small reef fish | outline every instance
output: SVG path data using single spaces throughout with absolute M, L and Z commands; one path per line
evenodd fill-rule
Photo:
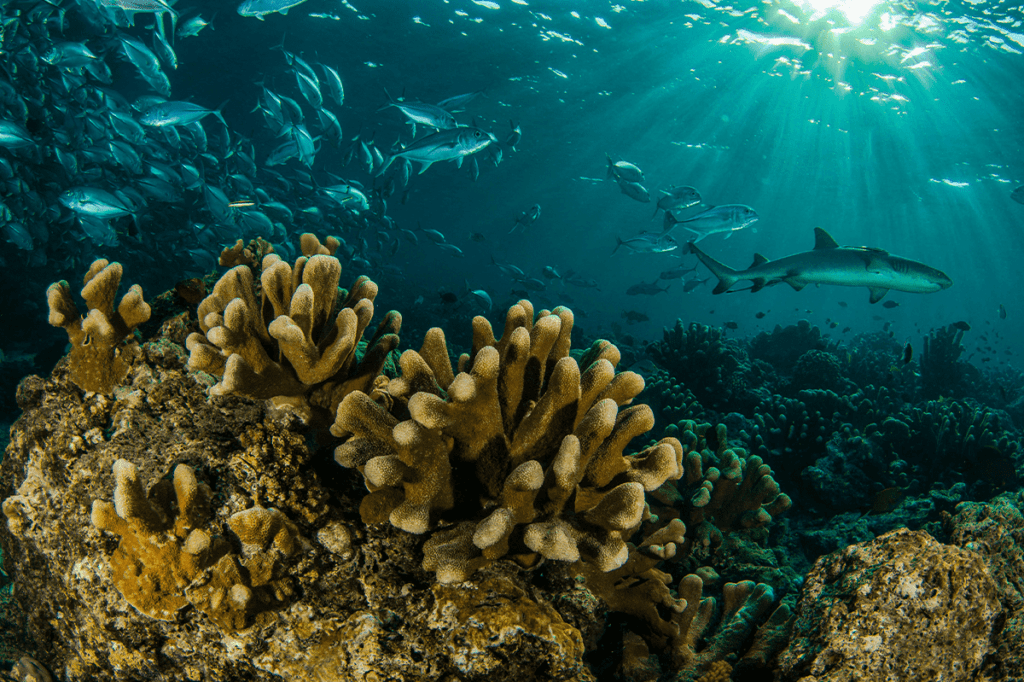
M 895 308 L 899 306 L 899 303 L 895 301 L 889 300 L 888 300 L 883 303 L 883 307 L 889 309 Z
M 909 364 L 912 360 L 913 356 L 913 350 L 912 346 L 909 341 L 904 347 L 903 356 L 903 365 Z
M 641 203 L 650 203 L 650 195 L 648 190 L 643 185 L 638 182 L 625 181 L 620 179 L 618 182 L 621 192 L 627 196 Z
M 710 279 L 710 277 L 703 280 L 696 279 L 696 278 L 688 280 L 684 283 L 684 293 L 688 293 L 692 291 L 698 287 L 707 283 Z
M 1005 308 L 1003 304 L 999 304 L 999 308 L 998 310 L 1000 319 L 1006 319 L 1007 315 L 1006 309 Z
M 471 127 L 461 127 L 448 130 L 444 130 L 419 138 L 397 153 L 388 155 L 375 175 L 381 176 L 396 158 L 404 158 L 421 164 L 420 175 L 434 163 L 442 161 L 456 161 L 459 167 L 465 157 L 480 151 L 498 140 L 494 135 L 479 128 Z
M 516 146 L 521 140 L 522 132 L 520 126 L 510 119 L 509 122 L 511 129 L 511 131 L 506 138 L 505 145 L 513 150 L 516 151 Z
M 660 190 L 663 196 L 659 198 L 652 218 L 657 217 L 658 211 L 662 210 L 669 212 L 686 209 L 701 203 L 702 199 L 700 194 L 695 188 L 687 186 L 672 187 L 668 190 Z
M 672 236 L 645 232 L 638 236 L 626 240 L 616 237 L 617 244 L 612 253 L 617 252 L 620 247 L 625 247 L 634 253 L 661 253 L 673 251 L 678 248 L 678 244 Z
M 637 311 L 630 310 L 621 312 L 621 317 L 627 321 L 627 323 L 631 324 L 649 321 L 649 317 L 647 315 Z
M 211 23 L 203 19 L 201 15 L 197 15 L 184 20 L 179 24 L 175 35 L 180 39 L 197 36 L 204 28 L 211 25 Z
M 289 10 L 305 2 L 307 0 L 245 0 L 237 9 L 238 14 L 245 17 L 254 17 L 262 21 L 265 15 L 276 13 L 287 15 Z
M 657 279 L 650 283 L 642 282 L 631 286 L 627 289 L 626 294 L 631 296 L 640 295 L 656 295 L 657 293 L 668 292 L 668 287 L 663 289 L 657 286 Z
M 645 179 L 643 171 L 637 166 L 631 163 L 621 160 L 616 162 L 612 160 L 611 156 L 606 154 L 608 164 L 607 179 L 614 179 L 620 182 L 635 183 L 642 183 Z
M 694 236 L 694 242 L 698 242 L 713 234 L 725 233 L 727 238 L 735 232 L 751 226 L 759 220 L 759 216 L 754 209 L 748 206 L 737 204 L 730 204 L 713 207 L 685 220 L 679 220 L 670 211 L 666 213 L 666 233 L 677 225 L 681 226 Z
M 226 102 L 215 109 L 209 109 L 193 103 L 184 101 L 169 101 L 161 103 L 149 108 L 140 116 L 139 120 L 142 124 L 152 127 L 185 126 L 198 121 L 208 115 L 213 115 L 218 118 L 227 126 L 222 114 L 222 110 Z
M 1017 203 L 1024 204 L 1024 186 L 1020 186 L 1012 191 L 1010 196 L 1012 200 L 1016 201 Z
M 691 268 L 686 268 L 684 264 L 672 269 L 664 271 L 660 274 L 660 279 L 668 280 L 681 278 L 690 273 L 695 272 L 698 267 L 696 264 Z
M 419 102 L 409 102 L 393 100 L 388 93 L 389 101 L 377 110 L 379 112 L 389 108 L 396 108 L 404 114 L 410 121 L 439 130 L 448 130 L 458 126 L 454 117 L 448 110 L 435 105 Z
M 472 92 L 458 95 L 447 98 L 437 103 L 437 106 L 450 112 L 457 112 L 463 110 L 467 104 L 479 96 L 484 94 L 484 90 L 478 90 Z
M 753 262 L 747 270 L 735 270 L 713 259 L 691 242 L 690 248 L 720 281 L 712 293 L 719 294 L 726 292 L 740 280 L 751 280 L 750 291 L 755 292 L 767 286 L 785 283 L 799 291 L 809 284 L 829 284 L 843 286 L 866 286 L 870 291 L 869 303 L 877 303 L 890 289 L 910 293 L 931 293 L 952 287 L 953 281 L 940 270 L 916 261 L 891 255 L 884 250 L 870 247 L 842 247 L 823 229 L 815 228 L 815 245 L 813 250 L 795 254 L 772 261 L 757 253 Z
M 509 234 L 514 232 L 521 227 L 525 229 L 533 224 L 541 216 L 541 205 L 535 204 L 529 209 L 521 212 L 518 216 L 514 217 L 514 222 Z

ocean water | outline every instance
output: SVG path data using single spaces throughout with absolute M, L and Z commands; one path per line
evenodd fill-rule
M 806 320 L 846 352 L 859 334 L 888 334 L 906 353 L 891 371 L 913 373 L 928 331 L 956 323 L 965 329 L 963 358 L 1001 392 L 973 397 L 1019 419 L 1024 377 L 1020 371 L 1024 236 L 1024 123 L 1024 13 L 1020 4 L 994 2 L 587 0 L 308 0 L 283 13 L 243 17 L 236 2 L 175 3 L 178 29 L 198 15 L 211 24 L 192 36 L 175 36 L 171 18 L 140 11 L 131 23 L 116 1 L 66 0 L 52 4 L 16 1 L 3 3 L 0 119 L 14 126 L 1 143 L 0 282 L 0 426 L 16 420 L 15 387 L 25 373 L 48 374 L 66 349 L 66 333 L 47 324 L 46 286 L 63 278 L 75 292 L 94 257 L 123 263 L 122 287 L 141 283 L 148 300 L 185 279 L 213 272 L 221 247 L 262 236 L 293 258 L 302 232 L 341 237 L 342 286 L 365 273 L 380 285 L 377 312 L 395 308 L 404 315 L 402 348 L 418 348 L 425 329 L 440 325 L 455 345 L 469 345 L 471 317 L 485 314 L 498 328 L 509 305 L 526 296 L 539 308 L 566 305 L 576 314 L 575 347 L 605 337 L 629 349 L 627 365 L 650 359 L 646 347 L 679 319 L 720 328 L 738 341 Z M 719 206 L 738 204 L 755 210 L 759 220 L 733 232 L 702 235 L 697 248 L 728 266 L 742 270 L 760 253 L 770 261 L 813 249 L 817 227 L 843 245 L 881 250 L 941 270 L 953 285 L 927 294 L 893 290 L 871 304 L 867 286 L 808 285 L 800 290 L 779 281 L 753 292 L 712 293 L 718 279 L 689 249 L 685 223 L 670 230 L 675 249 L 637 254 L 617 241 L 664 237 L 662 189 L 695 187 L 702 203 L 674 213 L 681 222 Z M 476 91 L 454 120 L 493 135 L 493 143 L 462 160 L 413 166 L 407 185 L 397 178 L 400 160 L 383 169 L 381 161 L 434 131 L 420 123 L 413 128 L 395 104 L 433 103 Z M 115 126 L 111 112 L 139 122 L 162 98 L 220 111 L 200 119 L 201 132 L 173 125 Z M 130 213 L 96 225 L 60 200 L 65 191 L 82 187 L 112 193 Z M 314 66 L 324 104 L 340 123 L 341 140 L 330 140 L 297 77 L 296 55 Z M 609 158 L 639 167 L 650 202 L 629 197 L 609 174 Z M 314 154 L 271 165 L 272 153 L 308 132 Z M 159 49 L 151 62 L 125 44 L 154 45 L 157 22 L 168 38 L 176 66 Z M 272 122 L 265 90 L 294 101 L 287 121 Z M 218 217 L 203 190 L 209 185 L 241 205 Z M 344 184 L 360 190 L 368 200 L 334 201 L 319 188 Z M 334 68 L 345 88 L 342 105 L 331 99 L 323 66 Z M 159 197 L 142 187 L 152 177 L 167 179 L 174 198 Z M 1006 419 L 1007 435 L 1019 445 L 1021 424 Z M 677 280 L 659 275 L 679 266 L 695 269 Z M 263 212 L 265 227 L 243 220 L 244 211 Z M 182 177 L 183 163 L 198 170 L 201 182 Z M 629 292 L 643 283 L 666 290 L 650 294 Z M 55 45 L 65 51 L 65 61 L 46 59 Z M 515 226 L 536 205 L 540 216 Z M 863 250 L 867 261 L 887 254 Z
M 233 149 L 251 150 L 260 169 L 280 139 L 253 110 L 263 85 L 300 103 L 311 135 L 319 134 L 316 116 L 297 88 L 294 72 L 277 46 L 337 70 L 345 86 L 344 106 L 329 102 L 344 131 L 341 149 L 321 141 L 311 170 L 324 184 L 327 171 L 372 190 L 376 178 L 357 160 L 343 164 L 355 137 L 385 152 L 414 138 L 398 109 L 378 110 L 391 96 L 429 103 L 476 90 L 485 92 L 455 117 L 494 132 L 504 148 L 500 166 L 479 152 L 479 179 L 450 162 L 437 164 L 387 201 L 391 227 L 436 229 L 465 254 L 460 259 L 435 247 L 428 237 L 411 244 L 392 229 L 379 249 L 370 231 L 367 249 L 353 234 L 339 234 L 370 267 L 347 266 L 343 279 L 366 273 L 381 283 L 383 304 L 416 317 L 404 295 L 423 296 L 426 315 L 437 317 L 438 291 L 487 290 L 496 317 L 525 287 L 489 264 L 492 256 L 549 285 L 530 296 L 543 305 L 569 304 L 590 336 L 610 335 L 623 310 L 637 310 L 650 319 L 630 327 L 634 335 L 653 338 L 676 318 L 714 324 L 735 320 L 742 335 L 805 318 L 824 327 L 833 319 L 856 334 L 892 321 L 899 340 L 913 342 L 931 327 L 958 320 L 999 325 L 1007 344 L 994 363 L 1011 362 L 1020 330 L 1013 294 L 1020 289 L 1021 207 L 1009 195 L 1021 182 L 1020 77 L 1021 11 L 1004 3 L 881 4 L 831 7 L 778 2 L 743 5 L 688 2 L 391 2 L 351 4 L 313 0 L 263 20 L 240 16 L 231 2 L 196 7 L 211 25 L 195 36 L 173 40 L 178 67 L 163 66 L 173 98 L 212 108 L 223 102 L 229 145 L 209 154 L 223 157 Z M 25 52 L 40 53 L 60 40 L 82 41 L 111 68 L 109 86 L 85 73 L 83 86 L 113 88 L 129 101 L 153 93 L 114 37 L 123 33 L 152 44 L 153 13 L 139 13 L 134 28 L 89 20 L 76 3 L 67 3 L 63 21 L 53 18 L 24 44 L 16 38 L 5 69 L 15 91 L 29 84 L 49 100 L 27 112 L 42 156 L 33 159 L 26 149 L 2 152 L 39 174 L 24 181 L 50 212 L 30 211 L 18 195 L 5 197 L 21 224 L 46 223 L 50 234 L 35 237 L 30 251 L 0 241 L 5 324 L 1 346 L 7 355 L 61 334 L 42 325 L 45 286 L 61 278 L 74 282 L 93 256 L 122 261 L 127 283 L 139 282 L 151 296 L 186 276 L 206 271 L 216 247 L 253 232 L 228 227 L 205 243 L 190 225 L 213 223 L 200 191 L 186 190 L 173 205 L 148 198 L 136 229 L 126 217 L 113 222 L 120 245 L 104 247 L 85 235 L 57 198 L 68 186 L 131 187 L 138 177 L 103 155 L 88 157 L 111 131 L 93 130 L 78 152 L 85 180 L 61 172 L 47 127 L 60 124 L 60 113 L 44 113 L 58 95 L 62 68 L 39 62 L 29 78 Z M 669 253 L 630 255 L 614 241 L 663 227 L 652 206 L 632 200 L 606 179 L 606 154 L 639 165 L 653 199 L 669 186 L 693 186 L 707 205 L 744 204 L 757 210 L 759 222 L 733 235 L 712 235 L 699 244 L 710 254 L 732 267 L 743 268 L 757 251 L 771 259 L 812 248 L 814 227 L 824 227 L 841 245 L 866 245 L 926 263 L 949 274 L 954 287 L 931 295 L 889 293 L 894 309 L 868 304 L 866 289 L 770 287 L 759 292 L 712 297 L 709 283 L 686 293 L 677 279 L 665 294 L 627 296 L 628 287 L 695 258 L 681 255 L 688 235 L 675 228 L 681 248 Z M 314 202 L 274 189 L 300 218 L 282 222 L 276 241 L 312 229 L 323 236 L 332 226 L 303 223 L 300 211 Z M 198 161 L 207 181 L 228 190 L 231 200 L 248 195 L 226 178 L 236 166 Z M 544 266 L 596 280 L 597 289 L 578 288 L 542 276 Z M 510 235 L 514 217 L 537 203 L 543 208 L 537 222 Z M 274 168 L 295 182 L 310 169 L 295 160 Z M 511 119 L 523 130 L 515 152 L 504 147 Z M 35 3 L 9 3 L 5 14 L 30 13 Z M 219 122 L 211 115 L 202 124 L 215 137 Z M 472 300 L 458 312 L 487 313 Z M 702 266 L 690 278 L 710 275 Z M 273 183 L 259 175 L 253 185 Z

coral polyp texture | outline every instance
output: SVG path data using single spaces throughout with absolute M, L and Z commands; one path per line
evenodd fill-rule
M 360 506 L 365 523 L 387 522 L 410 533 L 432 533 L 424 547 L 424 566 L 446 583 L 464 581 L 481 567 L 507 555 L 528 566 L 544 559 L 592 564 L 605 572 L 622 566 L 630 556 L 626 541 L 641 524 L 645 509 L 645 493 L 681 476 L 681 445 L 670 437 L 635 455 L 623 454 L 631 440 L 653 428 L 653 412 L 645 405 L 626 407 L 643 389 L 643 379 L 633 372 L 615 373 L 618 352 L 608 343 L 583 370 L 570 355 L 571 311 L 561 307 L 535 315 L 531 303 L 522 300 L 508 311 L 502 336 L 497 340 L 486 318 L 475 317 L 472 352 L 459 358 L 459 376 L 454 374 L 442 330 L 430 329 L 419 352 L 407 351 L 400 358 L 401 376 L 389 383 L 387 392 L 410 417 L 401 421 L 361 391 L 349 394 L 339 407 L 332 433 L 347 439 L 336 450 L 335 458 L 342 466 L 359 468 L 370 491 Z
M 385 316 L 361 355 L 356 351 L 373 316 L 377 286 L 365 276 L 358 278 L 349 292 L 338 291 L 342 265 L 313 235 L 305 234 L 300 241 L 304 254 L 292 266 L 273 253 L 264 256 L 261 265 L 259 300 L 251 267 L 239 264 L 226 272 L 215 285 L 212 293 L 199 304 L 198 315 L 201 331 L 188 335 L 189 368 L 218 376 L 221 380 L 210 390 L 213 395 L 238 394 L 260 399 L 307 397 L 310 404 L 332 412 L 345 395 L 354 390 L 368 391 L 381 370 L 389 352 L 397 346 L 402 317 L 393 311 Z
M 115 461 L 113 468 L 116 484 L 113 504 L 98 499 L 92 503 L 92 525 L 120 537 L 120 543 L 110 558 L 113 584 L 133 607 L 151 618 L 174 621 L 185 606 L 191 604 L 228 632 L 274 620 L 270 612 L 285 605 L 296 591 L 287 576 L 287 561 L 307 543 L 282 512 L 257 506 L 233 514 L 226 522 L 243 546 L 242 555 L 236 554 L 230 542 L 204 527 L 210 520 L 210 488 L 198 482 L 191 467 L 180 463 L 174 470 L 173 480 L 161 479 L 146 494 L 133 464 L 123 459 Z
M 65 328 L 72 346 L 68 361 L 72 380 L 81 389 L 98 393 L 109 393 L 124 379 L 137 352 L 133 330 L 150 318 L 150 306 L 144 301 L 141 286 L 133 285 L 123 297 L 115 310 L 114 302 L 123 272 L 121 264 L 101 259 L 93 262 L 85 277 L 81 294 L 87 304 L 88 312 L 83 319 L 72 297 L 68 282 L 62 281 L 52 284 L 47 290 L 50 325 Z

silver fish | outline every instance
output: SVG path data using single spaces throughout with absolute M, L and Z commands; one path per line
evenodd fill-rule
M 289 10 L 305 2 L 305 0 L 244 0 L 237 10 L 239 15 L 247 17 L 254 17 L 262 21 L 265 15 L 275 13 L 288 14 Z
M 389 155 L 377 173 L 379 176 L 397 158 L 404 158 L 421 163 L 420 175 L 434 163 L 453 160 L 461 164 L 463 158 L 479 151 L 498 140 L 494 135 L 476 127 L 461 127 L 449 130 L 445 130 L 420 138 L 398 153 Z
M 138 120 L 143 124 L 151 127 L 182 126 L 198 121 L 208 115 L 215 115 L 226 125 L 221 110 L 226 102 L 215 109 L 209 109 L 193 103 L 184 101 L 168 101 L 147 109 Z
M 624 246 L 635 253 L 662 253 L 672 251 L 678 248 L 678 244 L 670 235 L 645 232 L 638 236 L 627 240 L 616 237 L 617 244 L 612 253 L 614 254 L 619 248 Z
M 670 210 L 666 216 L 666 233 L 677 225 L 681 226 L 691 233 L 695 237 L 694 241 L 700 241 L 711 234 L 726 233 L 726 239 L 734 232 L 745 228 L 754 224 L 760 218 L 755 210 L 748 206 L 737 204 L 731 204 L 713 207 L 685 220 L 677 220 Z

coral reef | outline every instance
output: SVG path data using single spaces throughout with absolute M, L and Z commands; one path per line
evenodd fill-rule
M 727 447 L 724 429 L 692 426 L 635 452 L 629 444 L 654 426 L 650 407 L 631 404 L 645 387 L 639 374 L 615 371 L 620 352 L 606 341 L 571 355 L 572 312 L 563 308 L 537 312 L 525 300 L 510 309 L 500 339 L 482 317 L 474 319 L 472 348 L 453 365 L 441 330 L 429 331 L 420 350 L 403 352 L 396 377 L 360 373 L 359 347 L 348 351 L 345 369 L 317 369 L 316 353 L 329 356 L 340 327 L 356 340 L 369 323 L 366 297 L 338 295 L 331 257 L 303 244 L 306 255 L 291 267 L 269 254 L 257 288 L 248 265 L 234 266 L 200 305 L 200 325 L 179 313 L 165 319 L 110 396 L 76 390 L 68 363 L 61 363 L 50 378 L 28 377 L 18 389 L 19 418 L 0 472 L 4 518 L 0 544 L 24 611 L 13 624 L 28 633 L 24 650 L 69 681 L 244 679 L 349 679 L 590 680 L 592 656 L 621 669 L 663 670 L 681 680 L 695 680 L 726 659 L 766 671 L 789 607 L 774 608 L 776 586 L 739 575 L 773 576 L 779 569 L 754 545 L 731 544 L 721 555 L 725 584 L 700 558 L 749 533 L 761 533 L 785 499 L 758 458 Z M 295 386 L 293 397 L 325 412 L 338 396 L 333 443 L 321 442 L 316 421 L 281 397 L 280 386 Z M 692 503 L 662 517 L 652 514 L 647 501 L 680 478 Z M 240 383 L 267 382 L 274 390 L 228 390 L 231 363 L 254 370 L 238 370 Z M 608 613 L 637 631 L 638 640 L 625 637 L 600 615 Z M 357 469 L 370 492 L 362 495 L 347 471 L 329 460 L 335 459 Z M 328 323 L 339 300 L 348 301 L 338 314 L 356 321 Z M 276 362 L 256 371 L 248 357 Z M 604 652 L 608 636 L 622 643 Z M 179 344 L 188 336 L 191 356 Z
M 178 612 L 190 603 L 227 631 L 243 630 L 254 623 L 273 621 L 271 611 L 280 610 L 295 593 L 284 563 L 305 545 L 295 526 L 278 510 L 255 506 L 231 515 L 226 522 L 240 542 L 245 555 L 239 557 L 228 542 L 203 528 L 209 520 L 210 488 L 198 482 L 191 467 L 180 463 L 174 470 L 173 481 L 161 480 L 147 494 L 140 484 L 135 466 L 120 458 L 113 467 L 116 484 L 114 505 L 98 500 L 92 506 L 92 525 L 121 537 L 119 545 L 110 558 L 113 583 L 129 603 L 145 615 L 162 620 L 176 621 Z M 15 533 L 25 513 L 15 507 L 26 502 L 20 495 L 4 500 L 4 512 Z
M 370 491 L 360 509 L 365 523 L 387 522 L 417 535 L 435 529 L 441 519 L 454 528 L 434 532 L 424 546 L 424 567 L 435 572 L 442 582 L 460 582 L 496 559 L 512 553 L 522 565 L 534 565 L 540 559 L 593 563 L 602 572 L 623 566 L 629 554 L 625 542 L 640 525 L 644 509 L 644 493 L 680 476 L 681 445 L 671 437 L 636 455 L 623 456 L 629 441 L 653 427 L 653 414 L 645 404 L 624 409 L 643 388 L 643 379 L 632 371 L 616 375 L 611 359 L 618 359 L 609 346 L 583 372 L 569 353 L 573 314 L 564 308 L 541 312 L 535 321 L 532 305 L 523 300 L 509 310 L 501 339 L 496 339 L 487 320 L 475 318 L 473 352 L 460 358 L 460 375 L 454 375 L 443 333 L 438 328 L 428 332 L 420 352 L 407 351 L 400 356 L 401 376 L 388 385 L 387 394 L 406 408 L 411 418 L 401 422 L 363 392 L 354 391 L 340 404 L 332 434 L 348 438 L 334 454 L 340 465 L 361 470 Z
M 783 327 L 777 324 L 772 332 L 761 332 L 748 343 L 748 353 L 751 358 L 764 361 L 782 373 L 788 375 L 793 373 L 801 357 L 811 351 L 826 351 L 834 348 L 835 344 L 825 339 L 817 326 L 812 326 L 808 320 L 801 320 L 796 324 Z
M 305 234 L 301 242 L 304 255 L 291 266 L 272 253 L 263 257 L 259 292 L 255 289 L 250 266 L 236 265 L 221 277 L 210 295 L 200 303 L 198 313 L 201 331 L 188 336 L 189 368 L 221 377 L 212 391 L 217 395 L 235 394 L 258 398 L 301 398 L 309 402 L 298 409 L 314 407 L 332 415 L 344 396 L 357 389 L 369 393 L 391 350 L 397 346 L 402 316 L 393 311 L 384 317 L 360 358 L 357 351 L 362 335 L 373 316 L 377 286 L 365 276 L 357 279 L 350 293 L 338 292 L 341 265 L 313 235 Z
M 965 350 L 962 341 L 965 330 L 952 324 L 929 332 L 928 336 L 924 338 L 922 350 L 920 354 L 921 394 L 926 399 L 936 399 L 941 396 L 954 397 L 964 395 L 964 375 L 967 364 L 960 359 Z
M 133 329 L 150 318 L 150 308 L 143 299 L 141 286 L 133 285 L 122 298 L 115 312 L 114 301 L 122 275 L 122 265 L 104 260 L 96 260 L 85 275 L 81 294 L 87 305 L 88 312 L 84 319 L 80 314 L 66 281 L 55 282 L 46 290 L 49 309 L 49 322 L 52 326 L 65 328 L 72 346 L 68 360 L 72 379 L 82 390 L 109 394 L 126 376 L 137 352 Z
M 746 353 L 738 342 L 726 338 L 724 330 L 694 323 L 686 326 L 678 319 L 672 330 L 664 329 L 662 341 L 650 344 L 647 351 L 653 359 L 667 369 L 675 381 L 692 392 L 705 407 L 727 411 L 751 409 L 757 405 L 761 396 L 754 386 L 763 384 L 764 367 L 752 367 Z

